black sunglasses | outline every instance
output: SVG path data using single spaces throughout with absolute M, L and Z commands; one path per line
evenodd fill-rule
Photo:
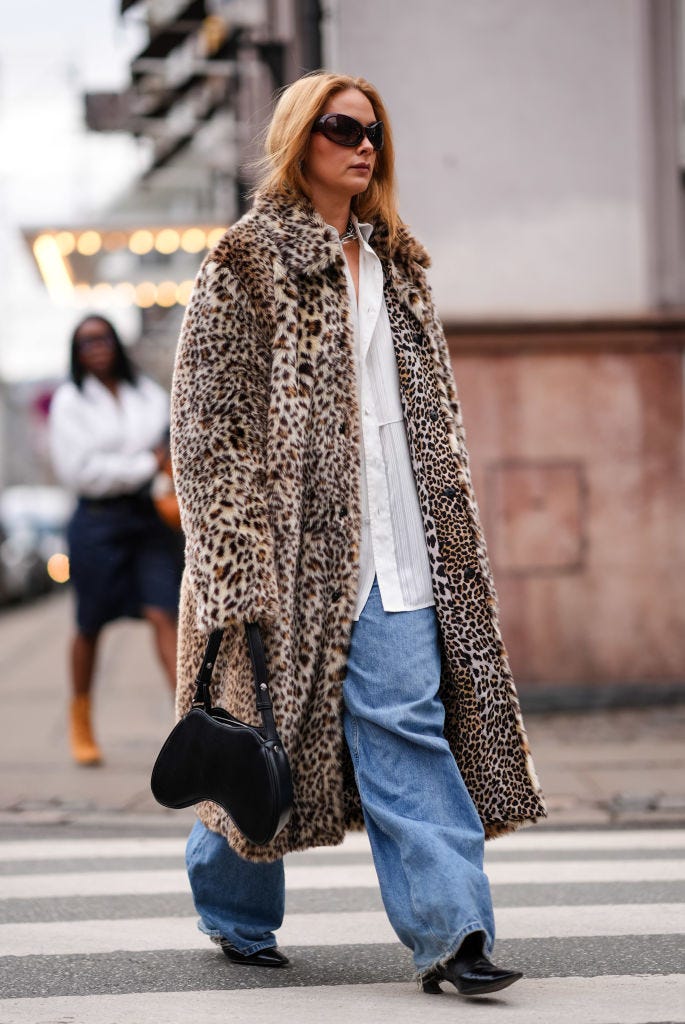
M 312 132 L 320 132 L 331 142 L 347 147 L 357 147 L 366 135 L 375 151 L 380 151 L 384 143 L 384 126 L 381 120 L 365 126 L 352 117 L 343 114 L 329 113 L 321 116 L 313 123 Z
M 114 338 L 111 333 L 103 330 L 101 333 L 87 335 L 81 338 L 76 338 L 76 347 L 80 350 L 88 349 L 100 344 L 106 345 L 108 347 L 113 347 L 115 343 Z

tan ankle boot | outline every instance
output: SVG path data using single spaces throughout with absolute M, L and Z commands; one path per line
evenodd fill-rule
M 73 698 L 70 709 L 70 739 L 72 756 L 79 765 L 96 765 L 102 762 L 101 752 L 93 737 L 91 725 L 91 704 L 89 695 L 80 695 Z

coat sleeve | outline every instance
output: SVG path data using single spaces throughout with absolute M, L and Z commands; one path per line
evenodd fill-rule
M 185 314 L 176 359 L 171 404 L 171 441 L 174 475 L 186 541 L 186 569 L 197 607 L 197 626 L 205 632 L 237 622 L 275 620 L 279 611 L 273 540 L 264 491 L 266 430 L 270 390 L 271 346 L 260 330 L 240 283 L 227 267 L 217 263 L 209 256 L 203 265 Z

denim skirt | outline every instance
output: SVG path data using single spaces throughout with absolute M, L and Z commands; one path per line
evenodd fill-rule
M 183 537 L 162 523 L 148 494 L 139 494 L 103 499 L 80 499 L 68 527 L 67 535 L 69 547 L 71 580 L 75 590 L 78 629 L 91 636 L 107 623 L 123 617 L 140 618 L 145 607 L 162 609 L 176 615 L 183 564 Z

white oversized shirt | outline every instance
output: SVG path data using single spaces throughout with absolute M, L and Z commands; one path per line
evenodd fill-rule
M 61 483 L 80 496 L 95 499 L 133 493 L 153 478 L 159 466 L 152 450 L 164 441 L 169 422 L 169 397 L 161 387 L 147 377 L 139 376 L 136 387 L 120 381 L 117 398 L 95 377 L 87 375 L 80 390 L 73 382 L 62 383 L 53 396 L 50 412 L 50 446 L 54 469 Z
M 359 618 L 376 576 L 378 581 L 383 607 L 386 612 L 408 611 L 432 606 L 434 602 L 424 529 L 411 462 L 400 396 L 399 378 L 390 324 L 383 292 L 383 275 L 380 261 L 368 242 L 374 226 L 355 222 L 360 248 L 358 301 L 350 271 L 345 262 L 348 291 L 354 327 L 362 443 L 361 464 L 362 529 L 360 547 L 360 570 L 355 619 Z

